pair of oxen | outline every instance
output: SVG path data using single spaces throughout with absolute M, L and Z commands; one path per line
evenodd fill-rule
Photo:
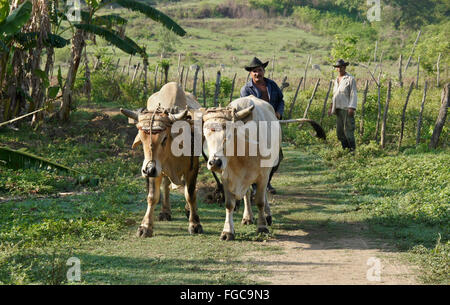
M 243 224 L 250 224 L 254 222 L 250 199 L 252 183 L 257 186 L 254 201 L 258 207 L 257 232 L 269 233 L 267 226 L 271 225 L 272 219 L 266 190 L 271 169 L 278 161 L 279 148 L 281 144 L 281 130 L 278 123 L 307 122 L 311 124 L 320 138 L 325 138 L 325 134 L 320 125 L 310 119 L 299 119 L 278 121 L 271 105 L 253 96 L 236 99 L 225 108 L 202 108 L 193 95 L 182 90 L 177 83 L 172 82 L 163 86 L 160 91 L 153 94 L 147 101 L 147 108 L 139 111 L 120 109 L 123 114 L 135 120 L 138 132 L 132 147 L 142 144 L 145 157 L 141 171 L 147 182 L 147 211 L 137 232 L 137 237 L 152 237 L 153 231 L 154 209 L 162 197 L 162 209 L 158 220 L 171 220 L 171 208 L 169 200 L 170 184 L 184 185 L 186 204 L 185 209 L 189 219 L 189 234 L 203 233 L 203 230 L 198 213 L 196 195 L 196 185 L 199 168 L 199 154 L 193 151 L 195 132 L 201 132 L 201 145 L 205 138 L 208 150 L 207 165 L 209 170 L 220 174 L 225 197 L 226 217 L 224 226 L 221 236 L 221 240 L 233 240 L 235 235 L 233 217 L 236 201 L 244 198 Z M 182 129 L 173 127 L 179 122 L 187 122 L 192 136 L 191 146 L 188 141 L 174 142 Z M 250 132 L 243 134 L 236 128 L 230 129 L 230 123 L 241 122 L 245 125 L 253 124 L 259 136 L 251 138 Z M 261 153 L 259 148 L 251 153 L 251 144 L 266 139 L 265 154 Z M 189 153 L 181 154 L 173 150 L 184 145 L 190 146 Z M 195 115 L 200 113 L 200 129 L 195 122 Z M 232 149 L 224 145 L 231 140 L 235 144 Z M 245 148 L 244 153 L 239 153 L 239 143 Z M 262 128 L 260 122 L 265 122 L 272 125 Z

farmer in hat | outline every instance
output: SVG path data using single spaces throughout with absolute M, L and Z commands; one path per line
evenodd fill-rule
M 245 97 L 251 95 L 266 101 L 274 108 L 276 116 L 279 120 L 282 118 L 284 111 L 284 102 L 281 90 L 276 83 L 272 80 L 264 77 L 265 69 L 269 62 L 262 63 L 257 57 L 254 57 L 250 64 L 244 67 L 250 73 L 251 79 L 242 88 L 240 94 L 241 97 Z M 277 165 L 273 167 L 269 177 L 268 190 L 270 193 L 275 194 L 276 190 L 272 187 L 270 182 L 280 163 L 283 158 L 282 152 L 280 147 L 279 161 Z
M 355 127 L 355 113 L 357 106 L 357 91 L 356 82 L 353 76 L 346 72 L 346 67 L 350 64 L 342 59 L 339 59 L 336 64 L 332 65 L 337 69 L 339 75 L 334 82 L 334 86 L 332 102 L 327 115 L 335 114 L 337 118 L 337 136 L 342 145 L 343 149 L 349 149 L 350 151 L 354 151 L 356 147 L 354 135 Z

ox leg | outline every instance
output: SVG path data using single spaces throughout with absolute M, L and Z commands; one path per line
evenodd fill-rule
M 265 204 L 264 209 L 265 211 L 266 219 L 268 226 L 271 226 L 272 224 L 272 217 L 269 202 L 267 197 L 267 192 L 265 192 Z
M 196 183 L 199 165 L 198 162 L 198 158 L 197 158 L 194 165 L 194 169 L 190 172 L 185 182 L 185 195 L 186 201 L 189 206 L 189 226 L 188 230 L 190 234 L 203 233 L 202 225 L 200 224 L 200 220 L 198 214 L 197 208 L 196 193 Z
M 164 176 L 162 180 L 162 209 L 158 219 L 161 221 L 170 221 L 171 219 L 171 208 L 169 200 L 169 195 L 170 191 L 169 186 L 170 188 L 170 181 L 168 177 Z
M 250 201 L 251 193 L 251 188 L 249 188 L 244 198 L 244 211 L 242 220 L 242 224 L 244 225 L 248 225 L 253 224 L 254 220 L 254 219 L 251 207 L 251 199 Z
M 234 226 L 233 219 L 233 214 L 235 206 L 236 201 L 234 195 L 233 195 L 226 190 L 227 189 L 225 186 L 225 199 L 226 213 L 226 217 L 224 227 L 220 238 L 227 241 L 234 240 L 235 236 Z
M 162 177 L 158 177 L 154 178 L 148 178 L 149 182 L 148 183 L 148 190 L 147 201 L 148 205 L 146 213 L 143 219 L 141 224 L 136 233 L 137 237 L 151 237 L 153 234 L 153 216 L 155 207 L 159 201 L 160 195 L 160 188 Z
M 267 180 L 266 178 L 266 183 L 257 183 L 256 195 L 255 196 L 255 201 L 258 208 L 257 232 L 260 233 L 269 233 L 269 231 L 267 227 L 267 222 L 264 214 L 264 210 L 266 201 L 266 196 Z

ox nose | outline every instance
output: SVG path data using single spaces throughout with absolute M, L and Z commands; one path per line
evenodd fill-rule
M 156 167 L 152 166 L 148 166 L 150 167 L 146 167 L 143 171 L 143 174 L 147 177 L 156 177 Z
M 209 165 L 212 167 L 215 167 L 220 168 L 222 165 L 222 163 L 221 159 L 217 158 L 214 159 L 209 161 Z

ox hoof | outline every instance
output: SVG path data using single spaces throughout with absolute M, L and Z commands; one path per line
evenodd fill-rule
M 192 224 L 194 225 L 189 225 L 189 226 L 188 230 L 190 234 L 199 234 L 203 233 L 203 228 L 202 228 L 201 224 Z
M 170 214 L 166 212 L 161 212 L 159 215 L 158 220 L 161 221 L 171 221 L 171 214 Z
M 230 241 L 235 239 L 235 237 L 233 233 L 226 232 L 222 232 L 220 239 L 226 241 Z
M 259 227 L 257 231 L 257 233 L 262 233 L 269 234 L 269 232 L 268 228 L 264 227 Z
M 152 229 L 148 228 L 145 227 L 141 225 L 138 229 L 136 235 L 137 237 L 142 238 L 148 237 L 152 237 L 153 233 Z
M 254 223 L 253 220 L 254 219 L 248 218 L 243 218 L 241 223 L 243 224 L 241 225 L 250 225 Z
M 272 225 L 272 216 L 266 216 L 266 220 L 269 227 L 270 226 Z

